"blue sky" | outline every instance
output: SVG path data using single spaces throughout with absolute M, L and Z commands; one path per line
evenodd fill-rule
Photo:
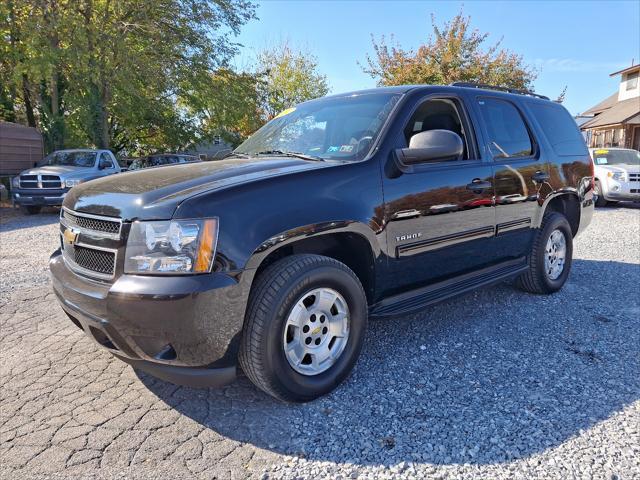
M 640 2 L 636 1 L 510 2 L 469 1 L 465 2 L 391 1 L 262 1 L 257 11 L 259 19 L 244 26 L 238 40 L 242 45 L 241 54 L 234 62 L 240 67 L 250 66 L 258 50 L 285 40 L 316 55 L 319 61 L 319 69 L 328 76 L 332 94 L 375 86 L 375 81 L 362 71 L 357 62 L 364 63 L 367 53 L 372 53 L 371 36 L 393 35 L 404 48 L 414 48 L 425 42 L 431 31 L 429 14 L 434 13 L 438 24 L 451 18 L 462 8 L 472 19 L 472 26 L 490 34 L 488 41 L 493 42 L 503 37 L 503 46 L 524 56 L 525 61 L 537 67 L 540 73 L 535 83 L 535 91 L 555 98 L 567 84 L 565 105 L 573 115 L 581 112 L 616 91 L 619 78 L 609 78 L 610 73 L 640 61 Z

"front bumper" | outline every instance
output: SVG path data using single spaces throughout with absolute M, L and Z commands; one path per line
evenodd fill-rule
M 155 376 L 174 383 L 197 387 L 222 385 L 234 379 L 239 345 L 248 293 L 243 283 L 224 273 L 188 276 L 157 276 L 121 275 L 112 283 L 95 281 L 74 273 L 67 267 L 59 249 L 49 259 L 54 290 L 64 310 L 74 323 L 98 344 L 123 360 Z
M 14 203 L 23 206 L 61 206 L 66 194 L 70 190 L 67 188 L 63 188 L 59 189 L 12 189 L 12 197 Z
M 609 179 L 603 189 L 602 193 L 605 199 L 605 200 L 620 201 L 640 201 L 640 182 L 634 181 L 618 181 Z

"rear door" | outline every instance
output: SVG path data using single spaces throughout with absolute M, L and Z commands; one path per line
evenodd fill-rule
M 445 129 L 453 131 L 462 137 L 466 148 L 462 159 L 447 161 L 431 161 L 415 165 L 399 174 L 391 174 L 387 164 L 383 174 L 383 186 L 385 198 L 385 216 L 390 273 L 387 293 L 392 294 L 396 292 L 419 287 L 482 267 L 490 262 L 495 219 L 493 200 L 494 191 L 491 164 L 480 158 L 474 133 L 463 99 L 456 95 L 444 94 L 429 96 L 416 104 L 415 108 L 407 114 L 397 134 L 396 148 L 406 148 L 413 133 L 435 129 Z
M 520 257 L 529 252 L 533 231 L 532 227 L 540 208 L 541 189 L 548 189 L 549 171 L 548 163 L 535 139 L 532 128 L 520 106 L 506 97 L 479 95 L 473 97 L 474 108 L 480 120 L 485 144 L 485 151 L 493 163 L 494 171 L 496 215 L 496 261 Z

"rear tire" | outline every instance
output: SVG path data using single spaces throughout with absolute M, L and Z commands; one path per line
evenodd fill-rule
M 602 188 L 601 184 L 599 180 L 596 180 L 595 183 L 595 192 L 594 192 L 597 196 L 597 201 L 596 199 L 595 205 L 598 207 L 606 207 L 608 203 L 608 202 L 605 198 L 602 192 Z
M 22 206 L 22 211 L 28 215 L 32 215 L 39 214 L 41 211 L 42 207 L 38 206 Z
M 333 390 L 349 375 L 359 356 L 365 333 L 368 313 L 366 296 L 356 275 L 345 265 L 331 258 L 318 255 L 303 254 L 287 257 L 268 267 L 255 282 L 249 300 L 239 357 L 240 364 L 247 377 L 260 389 L 281 400 L 293 402 L 306 402 L 317 398 Z M 334 292 L 336 302 L 340 302 L 341 310 L 346 312 L 346 333 L 342 332 L 333 336 L 333 320 L 322 316 L 322 324 L 317 310 L 320 297 L 314 299 L 315 292 Z M 319 349 L 326 345 L 326 350 L 333 348 L 331 357 L 323 361 L 322 368 L 306 372 L 303 363 L 307 361 L 309 367 L 316 362 L 315 354 L 310 353 L 317 344 Z M 334 315 L 338 317 L 337 306 L 329 300 L 325 312 L 330 310 L 336 313 L 327 313 L 327 317 Z M 299 325 L 292 324 L 292 318 L 305 318 Z M 292 361 L 290 352 L 294 348 L 300 352 Z M 294 339 L 300 339 L 299 345 L 294 345 Z
M 555 212 L 546 213 L 541 227 L 536 233 L 531 252 L 528 258 L 529 269 L 519 277 L 516 282 L 518 287 L 527 292 L 538 294 L 548 294 L 556 292 L 562 288 L 568 277 L 571 268 L 573 247 L 572 242 L 573 237 L 570 225 L 567 220 L 562 214 Z M 564 245 L 563 252 L 561 246 Z

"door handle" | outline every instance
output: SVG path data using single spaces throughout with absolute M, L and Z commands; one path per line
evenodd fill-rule
M 549 180 L 550 176 L 548 173 L 541 171 L 536 171 L 532 176 L 532 180 L 536 183 L 542 183 L 548 180 Z
M 492 188 L 492 184 L 490 182 L 484 181 L 478 178 L 476 178 L 470 183 L 466 185 L 466 189 L 470 190 L 476 193 L 481 193 L 485 190 L 491 189 Z

